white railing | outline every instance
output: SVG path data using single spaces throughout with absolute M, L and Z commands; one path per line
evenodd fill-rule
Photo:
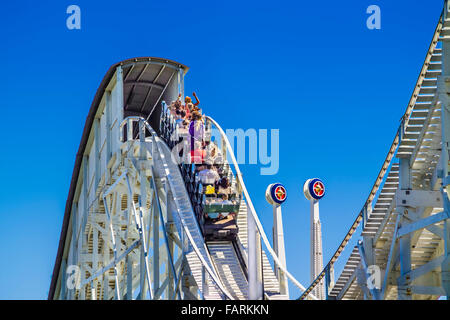
M 247 203 L 250 212 L 254 220 L 258 231 L 261 236 L 264 243 L 275 263 L 281 271 L 285 273 L 288 278 L 292 281 L 294 285 L 298 287 L 300 290 L 305 291 L 306 289 L 300 282 L 296 280 L 294 276 L 285 268 L 272 248 L 265 232 L 259 219 L 250 197 L 244 182 L 237 162 L 235 157 L 234 152 L 225 133 L 218 123 L 209 116 L 205 116 L 206 120 L 211 122 L 219 131 L 221 135 L 222 141 L 224 141 L 226 145 L 227 150 L 230 155 L 232 164 L 235 170 L 238 184 L 243 193 Z M 315 300 L 319 300 L 313 294 L 309 293 L 309 297 Z

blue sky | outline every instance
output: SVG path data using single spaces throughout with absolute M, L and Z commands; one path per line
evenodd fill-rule
M 271 235 L 272 213 L 263 196 L 268 183 L 281 182 L 288 188 L 288 199 L 283 208 L 288 269 L 305 285 L 309 285 L 309 204 L 302 194 L 302 184 L 307 178 L 320 177 L 326 183 L 327 194 L 320 203 L 325 261 L 330 258 L 363 205 L 392 141 L 413 89 L 443 5 L 443 0 L 413 1 L 402 0 L 304 1 L 81 1 L 43 1 L 2 2 L 0 13 L 0 28 L 2 72 L 0 79 L 1 107 L 3 119 L 1 127 L 0 188 L 0 299 L 46 299 L 48 291 L 74 162 L 88 110 L 100 82 L 110 65 L 126 58 L 141 56 L 154 56 L 172 59 L 191 67 L 186 79 L 186 93 L 197 91 L 205 112 L 217 120 L 223 128 L 280 129 L 280 170 L 276 176 L 261 176 L 258 165 L 243 165 L 244 178 L 267 234 Z M 81 9 L 81 30 L 67 30 L 66 25 L 66 7 L 76 3 Z M 366 8 L 373 3 L 381 7 L 381 30 L 368 30 Z

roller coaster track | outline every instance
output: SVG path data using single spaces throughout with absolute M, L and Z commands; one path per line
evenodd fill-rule
M 327 299 L 434 299 L 449 295 L 448 234 L 448 212 L 446 206 L 448 199 L 446 188 L 447 165 L 446 134 L 441 131 L 442 127 L 450 127 L 444 115 L 448 107 L 446 94 L 448 90 L 447 84 L 449 72 L 444 70 L 450 55 L 448 43 L 450 32 L 450 21 L 447 17 L 448 11 L 446 2 L 444 11 L 439 20 L 416 84 L 396 135 L 381 169 L 365 203 L 340 245 L 323 270 L 299 298 L 304 299 L 324 277 L 325 278 Z M 353 249 L 336 283 L 332 283 L 334 265 L 362 223 L 360 234 L 361 238 Z M 378 288 L 372 284 L 374 266 L 380 271 Z
M 160 172 L 160 177 L 167 178 L 173 197 L 181 226 L 189 240 L 189 243 L 195 252 L 196 256 L 193 260 L 200 259 L 201 267 L 205 269 L 221 293 L 228 299 L 233 299 L 228 292 L 222 285 L 215 270 L 210 256 L 199 227 L 194 213 L 181 175 L 175 163 L 172 162 L 170 151 L 158 137 L 155 131 L 145 121 L 144 123 L 147 129 L 151 132 L 152 138 L 152 144 L 147 146 L 148 150 L 152 153 L 155 166 Z M 191 262 L 190 264 L 191 270 L 193 269 Z M 157 151 L 152 147 L 156 146 Z M 202 292 L 203 296 L 206 293 Z M 190 262 L 191 258 L 187 260 Z

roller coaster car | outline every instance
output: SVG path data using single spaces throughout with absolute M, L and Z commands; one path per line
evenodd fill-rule
M 225 218 L 211 219 L 208 217 L 204 219 L 203 228 L 202 227 L 204 236 L 207 241 L 216 240 L 229 240 L 231 241 L 235 239 L 238 233 L 238 230 L 236 214 L 239 210 L 239 200 L 233 200 L 231 204 L 222 204 L 219 202 L 208 202 L 208 200 L 204 200 L 203 205 L 203 214 L 214 213 L 222 213 L 226 212 L 229 213 Z

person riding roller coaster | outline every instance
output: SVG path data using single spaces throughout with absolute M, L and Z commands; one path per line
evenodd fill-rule
M 196 103 L 193 103 L 194 108 L 195 107 L 199 107 L 198 106 L 200 103 L 200 101 L 197 96 L 195 92 L 193 92 L 193 95 L 196 100 Z M 185 105 L 190 104 L 188 103 L 192 103 L 192 99 L 188 96 L 186 96 L 185 99 Z
M 213 240 L 231 240 L 235 238 L 238 231 L 236 214 L 239 210 L 240 197 L 235 194 L 228 176 L 228 172 L 224 164 L 224 156 L 218 146 L 208 134 L 209 130 L 198 106 L 200 102 L 195 92 L 193 94 L 196 100 L 195 104 L 190 97 L 186 97 L 184 106 L 181 102 L 181 95 L 169 107 L 172 114 L 171 119 L 176 129 L 182 128 L 187 131 L 181 139 L 187 139 L 186 143 L 190 144 L 190 163 L 195 164 L 195 171 L 196 181 L 202 184 L 198 190 L 201 194 L 200 200 L 201 204 L 196 210 L 197 218 L 203 217 L 201 225 L 201 228 L 205 238 Z M 182 149 L 179 154 L 182 158 Z
M 204 132 L 205 130 L 203 121 L 202 116 L 199 112 L 194 111 L 192 114 L 192 118 L 191 122 L 189 126 L 190 144 L 191 152 L 191 162 L 194 163 L 199 164 L 203 162 L 204 154 L 203 146 L 204 136 Z
M 176 101 L 182 108 L 185 111 L 186 115 L 186 119 L 191 119 L 191 115 L 193 111 L 201 111 L 199 107 L 198 109 L 198 105 L 200 104 L 200 101 L 197 96 L 195 92 L 193 92 L 193 95 L 196 100 L 196 102 L 194 103 L 192 103 L 192 99 L 188 96 L 185 97 L 185 104 L 183 105 L 181 105 L 181 92 L 179 95 Z

